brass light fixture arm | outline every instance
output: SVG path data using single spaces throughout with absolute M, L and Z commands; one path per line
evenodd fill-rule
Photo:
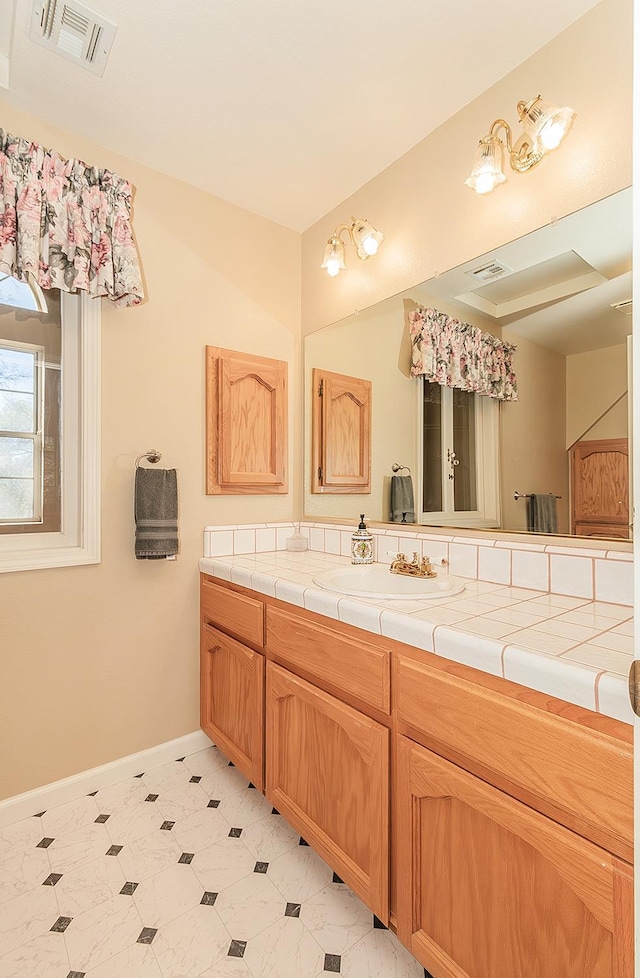
M 545 156 L 544 151 L 535 149 L 529 141 L 523 135 L 514 145 L 512 141 L 513 135 L 511 128 L 505 120 L 497 119 L 491 125 L 486 140 L 493 139 L 502 142 L 498 133 L 501 128 L 505 133 L 504 145 L 508 151 L 511 168 L 517 172 L 526 172 L 538 164 Z M 531 103 L 520 101 L 517 107 L 521 117 Z

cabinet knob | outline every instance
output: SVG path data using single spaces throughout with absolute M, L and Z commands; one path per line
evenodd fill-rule
M 221 646 L 220 645 L 211 646 L 208 650 L 209 653 L 212 654 L 221 650 Z

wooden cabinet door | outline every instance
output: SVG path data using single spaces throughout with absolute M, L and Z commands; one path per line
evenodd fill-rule
M 435 978 L 622 978 L 633 978 L 633 897 L 631 867 L 593 844 L 408 739 L 400 737 L 398 762 L 397 851 L 398 936 Z
M 620 530 L 624 530 L 624 536 L 628 538 L 629 512 L 629 464 L 627 439 L 608 439 L 577 442 L 571 449 L 572 495 L 572 532 L 582 535 L 590 535 L 586 528 L 590 524 L 613 524 L 610 531 L 599 528 L 598 533 L 620 536 Z
M 380 724 L 268 661 L 266 704 L 266 794 L 273 804 L 384 923 L 388 921 L 389 800 L 388 787 L 389 765 L 389 731 Z
M 287 493 L 287 366 L 285 362 L 207 346 L 207 493 L 212 494 L 232 494 Z
M 263 790 L 264 684 L 264 657 L 209 625 L 203 625 L 201 631 L 201 726 L 204 731 L 222 751 L 257 788 Z
M 370 493 L 371 441 L 371 382 L 314 368 L 312 379 L 313 412 L 312 463 L 312 492 L 359 493 Z

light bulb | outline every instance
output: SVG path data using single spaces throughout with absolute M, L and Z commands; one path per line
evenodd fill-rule
M 494 173 L 490 172 L 477 174 L 474 189 L 479 194 L 483 194 L 491 192 L 495 188 L 497 181 Z
M 325 267 L 329 276 L 334 277 L 338 275 L 341 267 L 340 262 L 336 259 L 329 259 L 326 263 Z
M 539 138 L 546 150 L 555 149 L 561 142 L 565 134 L 565 127 L 561 122 L 552 120 L 543 127 L 539 134 Z
M 363 240 L 361 245 L 364 251 L 370 256 L 375 255 L 377 252 L 379 247 L 379 243 L 375 238 L 374 234 L 368 234 Z

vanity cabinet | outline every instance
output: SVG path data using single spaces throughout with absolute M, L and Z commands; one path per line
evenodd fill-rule
M 275 806 L 383 922 L 389 919 L 389 730 L 381 724 L 273 663 L 268 661 L 266 695 L 266 793 Z
M 398 936 L 434 978 L 491 978 L 495 975 L 577 978 L 631 978 L 633 971 L 633 897 L 632 866 L 633 816 L 630 744 L 579 723 L 584 711 L 573 711 L 571 719 L 544 709 L 554 702 L 535 693 L 513 696 L 511 684 L 487 677 L 480 683 L 471 682 L 472 670 L 445 671 L 413 654 L 398 653 L 394 660 L 394 688 L 397 725 L 395 819 Z
M 632 869 L 616 857 L 420 745 L 401 736 L 398 747 L 398 832 L 400 840 L 398 864 L 398 936 L 435 978 L 489 978 L 496 975 L 575 978 L 631 978 L 633 971 Z
M 438 656 L 203 575 L 201 589 L 202 728 L 380 919 L 396 929 L 399 937 L 433 978 L 633 978 L 633 781 L 632 728 L 615 720 Z
M 264 783 L 264 683 L 265 665 L 264 654 L 244 643 L 248 641 L 260 647 L 263 642 L 263 624 L 264 610 L 262 602 L 219 586 L 203 577 L 201 584 L 200 657 L 200 726 L 208 736 L 253 784 L 262 791 Z

